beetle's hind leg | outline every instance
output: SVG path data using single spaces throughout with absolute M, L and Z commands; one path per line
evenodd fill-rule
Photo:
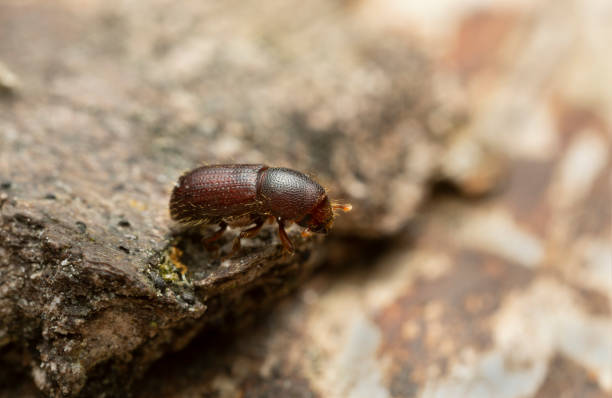
M 241 242 L 240 242 L 242 238 L 251 238 L 257 235 L 263 226 L 265 222 L 265 218 L 256 218 L 254 221 L 255 225 L 252 227 L 241 231 L 239 235 L 234 239 L 232 249 L 230 253 L 223 258 L 226 259 L 232 257 L 241 247 Z
M 219 230 L 218 230 L 212 235 L 202 240 L 204 244 L 209 244 L 221 238 L 228 226 L 227 222 L 221 221 L 219 224 Z
M 220 247 L 216 244 L 214 242 L 221 238 L 228 226 L 227 222 L 221 221 L 219 224 L 219 229 L 212 235 L 208 237 L 202 239 L 202 242 L 207 250 L 212 252 L 217 253 Z

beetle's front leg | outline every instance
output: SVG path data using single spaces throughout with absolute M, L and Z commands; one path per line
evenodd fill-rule
M 279 236 L 284 249 L 286 251 L 291 254 L 295 253 L 294 252 L 294 247 L 292 243 L 285 230 L 285 222 L 282 218 L 278 217 L 277 220 L 278 225 L 279 229 Z

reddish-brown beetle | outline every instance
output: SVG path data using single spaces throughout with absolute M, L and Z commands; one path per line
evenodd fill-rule
M 221 237 L 228 225 L 239 226 L 256 225 L 242 231 L 234 241 L 231 254 L 239 250 L 241 238 L 256 236 L 268 217 L 274 217 L 278 223 L 280 239 L 286 251 L 293 252 L 293 245 L 285 230 L 285 224 L 292 221 L 305 228 L 305 235 L 309 231 L 327 233 L 334 221 L 334 209 L 351 210 L 351 206 L 331 203 L 324 188 L 311 178 L 300 172 L 286 168 L 273 168 L 260 164 L 230 164 L 205 166 L 192 170 L 181 176 L 172 193 L 169 206 L 172 219 L 180 223 L 194 226 L 210 224 L 217 224 L 221 227 L 215 234 L 205 240 L 207 244 Z

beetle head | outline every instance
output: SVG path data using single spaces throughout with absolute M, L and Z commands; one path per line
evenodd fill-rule
M 322 233 L 328 233 L 333 223 L 334 215 L 331 204 L 327 196 L 325 194 L 314 207 L 301 219 L 295 222 L 300 226 L 304 227 L 313 232 Z

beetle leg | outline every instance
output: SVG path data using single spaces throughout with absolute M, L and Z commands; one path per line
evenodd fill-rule
M 221 238 L 228 226 L 228 224 L 223 221 L 222 220 L 219 224 L 219 230 L 217 230 L 214 234 L 209 237 L 203 239 L 203 243 L 206 245 L 211 243 Z
M 261 218 L 255 219 L 255 225 L 252 227 L 241 231 L 239 235 L 234 239 L 232 249 L 230 253 L 224 257 L 224 259 L 228 258 L 232 256 L 239 250 L 241 246 L 240 242 L 242 238 L 251 238 L 257 235 L 261 229 L 264 224 L 265 219 Z
M 285 230 L 285 222 L 280 217 L 276 219 L 278 224 L 279 230 L 279 236 L 282 243 L 285 251 L 292 253 L 294 252 L 294 248 L 292 243 Z
M 217 244 L 213 243 L 222 237 L 228 226 L 228 224 L 223 221 L 219 223 L 219 229 L 212 235 L 206 238 L 203 238 L 202 241 L 205 247 L 209 252 L 214 252 L 211 254 L 215 257 L 218 257 L 218 253 L 219 247 Z

